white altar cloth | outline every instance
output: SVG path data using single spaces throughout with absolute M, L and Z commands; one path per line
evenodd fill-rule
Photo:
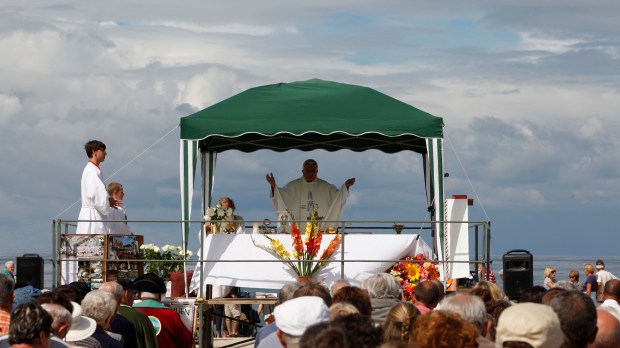
M 196 255 L 202 259 L 210 261 L 203 264 L 204 284 L 221 285 L 230 285 L 242 287 L 273 289 L 280 289 L 284 284 L 296 281 L 297 277 L 289 265 L 283 262 L 253 262 L 248 260 L 279 260 L 278 258 L 253 244 L 252 237 L 258 245 L 270 246 L 269 240 L 261 234 L 232 235 L 228 234 L 212 234 L 205 238 L 204 255 Z M 344 266 L 345 277 L 354 285 L 359 286 L 361 282 L 373 274 L 386 271 L 394 264 L 388 260 L 398 260 L 408 256 L 414 256 L 418 253 L 431 251 L 428 245 L 417 234 L 387 235 L 353 234 L 344 236 L 344 258 L 346 262 Z M 341 262 L 331 262 L 315 274 L 314 279 L 321 281 L 329 286 L 336 280 L 341 278 Z M 275 234 L 269 236 L 282 242 L 288 251 L 292 251 L 292 237 L 287 234 Z M 324 234 L 319 256 L 336 235 Z M 341 260 L 342 252 L 339 246 L 332 256 L 330 260 Z M 200 270 L 198 265 L 191 283 L 199 284 Z M 246 260 L 243 262 L 225 262 L 228 260 Z M 370 262 L 354 262 L 358 260 L 378 260 Z

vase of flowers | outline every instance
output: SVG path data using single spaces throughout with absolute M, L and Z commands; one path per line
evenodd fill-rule
M 155 273 L 157 275 L 165 281 L 169 278 L 171 273 L 179 271 L 183 269 L 183 262 L 194 254 L 190 251 L 185 251 L 182 247 L 178 246 L 165 245 L 161 248 L 153 244 L 142 244 L 140 248 L 143 258 L 151 261 L 147 261 L 145 265 L 145 272 Z
M 210 207 L 207 209 L 207 213 L 204 217 L 204 220 L 210 223 L 210 227 L 211 233 L 221 233 L 221 225 L 223 220 L 230 219 L 234 211 L 230 208 L 226 209 L 222 204 L 218 202 L 215 207 Z
M 414 291 L 416 286 L 421 282 L 431 279 L 435 279 L 439 278 L 439 270 L 437 266 L 438 263 L 427 260 L 427 257 L 423 254 L 419 254 L 412 258 L 409 256 L 404 259 L 404 261 L 396 263 L 389 271 L 399 282 L 403 291 L 404 298 L 408 301 L 412 301 L 414 297 Z
M 320 227 L 320 222 L 318 218 L 318 212 L 316 207 L 311 215 L 311 219 L 307 221 L 303 238 L 298 223 L 293 219 L 291 224 L 290 235 L 292 239 L 292 251 L 287 250 L 280 240 L 271 237 L 265 233 L 262 234 L 270 241 L 270 246 L 259 245 L 252 239 L 254 245 L 274 255 L 288 264 L 298 277 L 300 281 L 308 280 L 319 270 L 327 264 L 329 259 L 340 244 L 341 234 L 337 234 L 325 249 L 320 253 L 323 231 Z M 287 213 L 292 216 L 290 212 Z

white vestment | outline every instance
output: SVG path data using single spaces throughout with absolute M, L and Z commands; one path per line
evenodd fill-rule
M 318 214 L 321 219 L 327 221 L 340 221 L 348 195 L 348 190 L 344 183 L 339 191 L 334 185 L 318 178 L 312 182 L 308 182 L 302 177 L 290 182 L 282 188 L 275 187 L 274 192 L 271 196 L 274 209 L 278 215 L 276 219 L 281 220 L 284 211 L 288 210 L 294 215 L 294 219 L 299 222 L 307 220 L 311 215 L 315 207 L 318 205 Z M 321 224 L 323 228 L 328 227 L 337 227 L 338 222 Z
M 110 213 L 111 209 L 105 184 L 104 184 L 100 169 L 96 165 L 89 161 L 84 169 L 81 180 L 81 195 L 82 207 L 79 214 L 78 220 L 97 220 L 90 222 L 78 222 L 76 234 L 108 234 L 109 229 L 105 221 L 108 214 Z
M 109 228 L 109 233 L 112 234 L 130 235 L 131 233 L 127 222 L 111 222 L 117 220 L 127 220 L 127 216 L 125 208 L 122 206 L 112 208 L 107 216 L 107 220 L 108 220 L 107 224 Z

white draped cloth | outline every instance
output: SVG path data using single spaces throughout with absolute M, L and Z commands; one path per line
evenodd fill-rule
M 308 182 L 302 177 L 290 182 L 282 188 L 275 187 L 271 196 L 273 207 L 276 212 L 278 220 L 283 220 L 282 216 L 287 209 L 294 215 L 295 220 L 302 221 L 309 219 L 316 206 L 318 208 L 318 214 L 321 219 L 327 221 L 340 221 L 349 192 L 344 183 L 340 190 L 328 182 L 318 178 L 312 182 Z M 337 226 L 337 222 L 330 224 L 326 224 L 322 227 Z
M 205 238 L 203 251 L 197 256 L 207 261 L 202 266 L 198 263 L 190 284 L 190 291 L 201 289 L 201 272 L 203 276 L 203 288 L 206 284 L 273 289 L 279 289 L 286 283 L 294 282 L 298 279 L 291 267 L 270 253 L 254 245 L 254 241 L 258 245 L 269 246 L 269 240 L 262 234 L 210 234 Z M 356 286 L 373 274 L 384 272 L 395 264 L 388 260 L 399 260 L 406 256 L 415 256 L 421 252 L 431 259 L 431 248 L 416 234 L 390 235 L 351 234 L 345 236 L 345 251 L 338 247 L 330 259 L 334 261 L 345 259 L 344 274 L 340 262 L 330 262 L 315 274 L 314 279 L 322 282 L 329 286 L 343 276 Z M 290 252 L 291 235 L 281 234 L 274 234 L 269 237 L 280 240 Z M 324 233 L 319 255 L 336 235 Z
M 81 196 L 82 206 L 79 215 L 78 220 L 97 220 L 90 222 L 78 222 L 76 234 L 109 234 L 109 229 L 105 221 L 107 216 L 113 208 L 111 208 L 108 197 L 108 193 L 105 186 L 100 168 L 96 165 L 89 161 L 84 169 L 81 180 Z

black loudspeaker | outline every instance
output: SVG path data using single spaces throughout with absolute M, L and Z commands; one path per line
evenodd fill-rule
M 36 254 L 24 254 L 24 255 L 16 259 L 16 282 L 32 285 L 35 288 L 39 289 L 43 288 L 44 271 L 43 258 Z
M 525 290 L 531 288 L 533 285 L 533 256 L 529 251 L 521 249 L 512 250 L 503 255 L 503 270 L 504 278 L 503 282 L 504 286 L 504 291 L 511 300 L 516 300 L 520 298 L 520 294 Z

